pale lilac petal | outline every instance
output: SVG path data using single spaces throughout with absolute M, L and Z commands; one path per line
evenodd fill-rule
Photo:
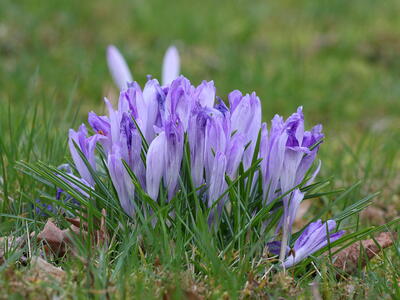
M 162 83 L 163 85 L 167 85 L 169 84 L 179 76 L 180 70 L 180 59 L 178 51 L 176 47 L 174 46 L 170 46 L 167 50 L 164 57 L 162 71 Z
M 206 127 L 209 117 L 207 113 L 201 108 L 197 113 L 193 115 L 191 119 L 190 124 L 188 131 L 188 135 L 190 151 L 191 161 L 191 174 L 193 183 L 196 188 L 203 184 L 204 171 L 205 153 L 205 141 Z
M 217 152 L 214 161 L 211 175 L 209 184 L 208 197 L 208 207 L 211 207 L 215 201 L 217 201 L 226 188 L 225 176 L 226 164 L 226 156 L 221 152 Z
M 152 199 L 156 201 L 158 197 L 161 180 L 165 172 L 165 165 L 166 145 L 166 141 L 165 134 L 166 133 L 162 132 L 154 139 L 150 145 L 147 153 L 146 164 L 146 182 L 147 192 Z
M 87 135 L 87 130 L 84 124 L 82 124 L 77 132 L 71 129 L 70 128 L 69 135 L 69 148 L 72 158 L 77 169 L 81 177 L 91 185 L 94 186 L 94 181 L 89 170 L 80 155 L 76 147 L 78 147 L 82 153 L 86 158 L 94 171 L 95 169 L 96 171 L 95 153 L 94 153 L 97 142 L 102 138 L 105 137 L 97 134 L 88 138 Z
M 229 149 L 227 152 L 227 168 L 226 172 L 228 176 L 232 179 L 235 179 L 236 177 L 237 170 L 241 161 L 242 161 L 245 145 L 245 138 L 242 134 L 236 133 L 232 138 Z
M 325 223 L 323 223 L 319 220 L 309 224 L 296 241 L 294 245 L 293 251 L 286 259 L 283 264 L 284 268 L 288 268 L 296 264 L 324 247 L 328 244 L 328 239 L 330 243 L 332 243 L 340 238 L 346 232 L 342 231 L 330 234 L 336 227 L 336 222 L 333 220 L 329 220 Z
M 113 152 L 108 157 L 107 165 L 111 179 L 116 190 L 121 206 L 126 213 L 131 217 L 134 215 L 135 207 L 134 201 L 135 193 L 135 188 L 131 179 L 124 165 L 123 165 L 119 150 L 117 146 L 113 147 Z
M 128 83 L 133 81 L 133 79 L 129 69 L 125 60 L 119 51 L 115 46 L 111 45 L 107 47 L 107 61 L 109 70 L 112 76 L 114 81 L 121 91 L 126 88 Z
M 215 86 L 213 81 L 207 82 L 208 81 L 203 81 L 196 89 L 196 94 L 197 100 L 203 108 L 204 107 L 210 107 L 210 108 L 214 106 L 216 90 Z
M 157 121 L 159 114 L 159 102 L 158 98 L 160 97 L 160 87 L 158 81 L 154 79 L 155 80 L 149 80 L 146 84 L 143 90 L 143 94 L 144 104 L 146 108 L 147 112 L 147 120 L 145 136 L 149 144 L 153 140 L 155 136 L 154 127 Z
M 243 97 L 241 92 L 237 90 L 233 90 L 228 96 L 228 97 L 230 108 L 231 113 L 233 113 L 238 105 L 242 99 L 242 97 Z
M 180 121 L 172 119 L 165 125 L 166 147 L 166 172 L 164 180 L 166 184 L 165 184 L 168 191 L 168 200 L 171 200 L 174 195 L 177 186 L 179 174 L 180 173 L 182 157 L 183 157 L 183 150 L 184 134 L 182 125 Z

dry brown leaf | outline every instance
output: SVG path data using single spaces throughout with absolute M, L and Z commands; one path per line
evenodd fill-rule
M 38 241 L 43 242 L 46 253 L 50 254 L 54 254 L 59 256 L 63 256 L 67 251 L 68 246 L 72 246 L 73 236 L 77 236 L 83 238 L 87 237 L 88 234 L 87 229 L 87 224 L 83 222 L 78 218 L 65 218 L 72 225 L 67 229 L 62 230 L 49 219 L 46 224 L 42 231 L 37 235 Z M 102 216 L 98 224 L 100 228 L 93 233 L 97 246 L 108 244 L 109 238 L 107 231 L 106 224 L 106 212 L 104 208 L 102 211 Z M 73 246 L 72 250 L 73 254 L 74 252 Z
M 44 247 L 46 252 L 51 252 L 60 256 L 63 256 L 66 252 L 65 232 L 59 228 L 49 219 L 46 224 L 43 230 L 39 233 L 37 237 L 39 241 L 43 242 L 45 247 Z
M 356 243 L 344 249 L 337 254 L 333 258 L 334 262 L 334 266 L 350 274 L 357 270 L 359 266 L 364 267 L 370 259 L 378 255 L 381 250 L 391 246 L 394 241 L 394 237 L 392 233 L 388 232 L 381 232 L 375 239 L 375 241 L 373 239 L 365 240 Z M 360 251 L 360 246 L 362 246 L 362 251 Z M 380 245 L 378 246 L 375 242 L 376 241 Z
M 67 217 L 65 218 L 66 220 L 67 221 L 73 225 L 77 227 L 80 227 L 81 223 L 82 223 L 79 217 L 73 218 L 69 218 Z
M 51 264 L 42 258 L 37 256 L 33 256 L 31 259 L 32 270 L 35 277 L 42 279 L 46 279 L 46 277 L 51 277 L 59 281 L 62 281 L 65 277 L 66 274 L 65 271 L 58 267 L 56 267 Z

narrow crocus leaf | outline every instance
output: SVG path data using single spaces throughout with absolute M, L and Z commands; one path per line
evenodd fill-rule
M 170 46 L 167 50 L 164 57 L 162 71 L 162 83 L 164 86 L 169 84 L 179 76 L 180 70 L 180 59 L 178 51 L 176 47 L 174 46 Z
M 132 82 L 133 80 L 132 76 L 125 60 L 119 51 L 115 46 L 111 45 L 107 47 L 107 59 L 108 67 L 112 76 L 114 81 L 121 91 L 127 87 L 129 82 Z
M 151 143 L 148 150 L 147 154 L 146 163 L 146 186 L 148 195 L 154 200 L 157 201 L 161 180 L 165 172 L 166 141 L 165 132 L 161 132 Z

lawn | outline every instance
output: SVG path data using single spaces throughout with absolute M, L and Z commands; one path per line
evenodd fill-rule
M 115 44 L 125 56 L 135 80 L 144 85 L 148 74 L 159 79 L 164 52 L 171 43 L 178 48 L 181 58 L 181 72 L 197 86 L 203 80 L 214 80 L 218 95 L 225 100 L 230 91 L 238 89 L 245 93 L 255 91 L 261 100 L 264 121 L 271 120 L 276 113 L 287 117 L 302 105 L 308 129 L 317 122 L 324 125 L 325 138 L 318 155 L 323 164 L 317 179 L 321 181 L 321 196 L 305 201 L 311 203 L 296 228 L 300 229 L 323 210 L 323 220 L 337 215 L 361 199 L 374 195 L 370 206 L 346 219 L 343 224 L 351 234 L 379 226 L 379 231 L 396 232 L 400 225 L 381 226 L 400 217 L 400 2 L 395 0 L 377 1 L 368 0 L 236 1 L 142 1 L 75 1 L 1 0 L 0 5 L 0 236 L 25 236 L 43 229 L 46 219 L 34 213 L 33 205 L 38 198 L 54 198 L 55 190 L 22 167 L 40 162 L 56 167 L 70 160 L 68 148 L 68 130 L 86 122 L 88 111 L 107 112 L 102 98 L 107 95 L 115 104 L 119 92 L 107 70 L 106 49 L 109 44 Z M 50 255 L 46 259 L 66 272 L 62 279 L 49 279 L 30 268 L 29 259 L 40 254 L 44 248 L 31 240 L 23 250 L 27 260 L 21 262 L 19 250 L 7 251 L 6 259 L 0 266 L 1 298 L 49 298 L 53 295 L 69 298 L 197 299 L 201 297 L 217 299 L 255 298 L 259 297 L 305 299 L 321 295 L 322 299 L 400 298 L 400 246 L 398 242 L 361 267 L 348 274 L 337 273 L 326 256 L 321 256 L 310 264 L 303 264 L 286 272 L 267 272 L 271 264 L 250 259 L 251 253 L 238 249 L 221 258 L 214 244 L 209 241 L 209 252 L 201 249 L 187 249 L 187 237 L 158 228 L 153 232 L 140 231 L 151 240 L 149 248 L 139 245 L 141 238 L 127 231 L 121 241 L 110 241 L 109 247 L 94 247 L 91 239 L 75 242 L 75 254 L 57 258 Z M 62 229 L 69 224 L 60 216 L 52 217 Z M 112 220 L 109 225 L 118 230 L 118 221 Z M 375 232 L 359 239 L 369 239 L 379 233 Z

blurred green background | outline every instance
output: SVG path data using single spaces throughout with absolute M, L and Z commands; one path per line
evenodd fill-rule
M 323 175 L 336 177 L 338 185 L 359 179 L 365 179 L 368 183 L 364 185 L 367 190 L 390 189 L 384 198 L 390 200 L 398 194 L 400 185 L 398 151 L 400 144 L 400 0 L 375 1 L 370 0 L 270 1 L 261 0 L 247 1 L 187 1 L 143 0 L 133 1 L 107 0 L 89 1 L 66 0 L 52 1 L 28 1 L 0 0 L 0 104 L 11 112 L 10 120 L 0 115 L 3 132 L 23 112 L 28 114 L 34 102 L 42 101 L 42 116 L 52 115 L 53 121 L 48 123 L 46 117 L 33 119 L 45 129 L 37 133 L 37 140 L 43 133 L 50 136 L 49 127 L 58 138 L 53 143 L 66 140 L 67 128 L 85 120 L 87 111 L 104 111 L 102 96 L 111 96 L 115 99 L 117 92 L 107 69 L 104 52 L 108 44 L 115 44 L 125 56 L 136 80 L 144 84 L 147 73 L 159 78 L 164 51 L 172 43 L 180 50 L 183 74 L 197 84 L 204 79 L 215 81 L 218 95 L 225 99 L 228 92 L 236 88 L 246 92 L 256 91 L 263 103 L 264 120 L 268 120 L 276 113 L 287 116 L 303 104 L 308 127 L 318 122 L 324 125 L 327 138 L 320 155 L 324 162 Z M 44 159 L 56 164 L 64 159 L 49 147 L 47 152 L 33 149 L 34 159 Z M 80 112 L 76 117 L 66 113 L 78 108 Z M 7 130 L 10 140 L 14 137 L 11 129 Z M 65 143 L 59 147 L 65 149 Z

